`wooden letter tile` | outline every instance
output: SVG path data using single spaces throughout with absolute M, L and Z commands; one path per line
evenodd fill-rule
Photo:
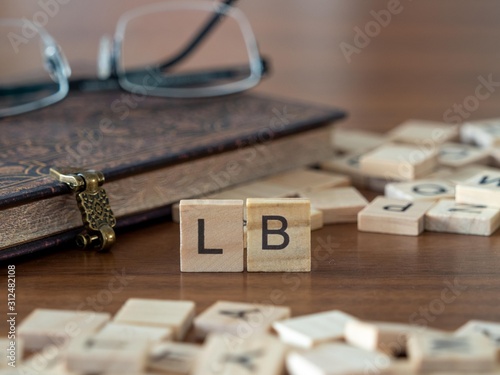
M 23 340 L 25 348 L 30 351 L 37 351 L 48 345 L 57 345 L 61 346 L 67 343 L 77 336 L 96 332 L 108 322 L 111 318 L 110 314 L 104 313 L 98 313 L 91 311 L 78 311 L 60 310 L 36 309 L 18 326 L 18 336 Z
M 489 236 L 495 232 L 500 225 L 500 209 L 488 207 L 481 205 L 473 205 L 456 203 L 454 200 L 447 199 L 440 201 L 425 214 L 425 230 L 430 231 L 448 233 L 457 233 L 461 234 Z
M 311 223 L 311 231 L 317 230 L 323 228 L 324 224 L 323 216 L 323 212 L 312 207 L 311 208 L 311 213 L 310 217 Z
M 244 267 L 243 218 L 243 200 L 181 200 L 180 205 L 180 234 L 181 272 L 242 272 Z
M 362 231 L 380 233 L 418 236 L 424 229 L 424 214 L 433 206 L 435 202 L 421 201 L 414 202 L 402 200 L 391 199 L 383 197 L 378 197 L 366 207 L 358 214 L 358 229 Z
M 439 164 L 447 167 L 458 168 L 473 164 L 487 164 L 490 157 L 488 150 L 465 144 L 451 143 L 446 143 L 440 146 L 438 160 Z
M 194 319 L 195 331 L 197 338 L 203 338 L 210 333 L 226 333 L 242 339 L 246 339 L 256 334 L 268 332 L 275 321 L 286 319 L 290 317 L 290 309 L 286 307 L 271 305 L 266 305 L 218 301 Z
M 256 198 L 247 200 L 247 271 L 252 272 L 310 272 L 311 266 L 310 202 L 306 199 L 292 198 L 272 199 Z
M 175 339 L 182 340 L 192 323 L 195 312 L 195 306 L 194 302 L 188 301 L 179 301 L 131 298 L 127 301 L 117 313 L 114 318 L 114 322 L 129 324 L 154 327 L 167 327 L 173 330 Z
M 426 179 L 424 180 L 420 180 L 409 182 L 390 183 L 385 186 L 385 196 L 388 198 L 399 199 L 413 201 L 419 201 L 423 200 L 430 201 L 435 201 L 446 198 L 454 199 L 455 195 L 455 185 L 445 180 L 431 180 Z
M 479 205 L 485 205 L 500 208 L 500 172 L 496 173 L 485 171 L 475 175 L 464 183 L 459 183 L 456 187 L 456 201 L 459 203 L 463 203 Z
M 485 120 L 473 122 L 469 122 L 462 125 L 461 132 L 461 138 L 463 142 L 468 143 L 472 143 L 484 148 L 493 147 L 500 145 L 500 119 L 488 119 L 490 120 Z
M 311 192 L 303 194 L 303 197 L 310 199 L 311 207 L 319 210 L 323 212 L 323 220 L 325 224 L 340 223 L 353 223 L 357 222 L 357 218 L 358 212 L 362 210 L 368 203 L 368 202 L 359 192 L 356 188 L 350 187 L 343 188 L 335 188 Z
M 437 335 L 414 334 L 409 337 L 408 344 L 408 355 L 415 370 L 422 373 L 441 372 L 439 371 L 477 373 L 491 371 L 495 369 L 496 361 L 496 349 L 489 339 L 483 335 L 474 333 L 467 336 Z
M 136 339 L 130 341 L 119 338 L 100 338 L 93 336 L 88 336 L 76 339 L 70 344 L 66 353 L 67 370 L 77 373 L 89 374 L 110 373 L 123 373 L 136 374 L 145 369 L 149 347 L 149 341 Z
M 344 175 L 325 172 L 323 171 L 308 169 L 299 169 L 283 173 L 264 179 L 263 181 L 269 184 L 276 185 L 289 190 L 295 195 L 303 192 L 307 192 L 315 190 L 320 190 L 333 187 L 348 186 L 351 184 L 350 178 Z
M 388 356 L 382 353 L 371 352 L 341 343 L 329 343 L 320 346 L 309 351 L 301 352 L 293 352 L 288 355 L 286 361 L 287 369 L 291 375 L 307 375 L 311 374 L 318 375 L 359 375 L 374 374 L 383 375 L 390 374 L 391 360 Z
M 331 341 L 340 340 L 344 338 L 345 327 L 348 322 L 357 319 L 352 316 L 341 311 L 336 310 L 303 316 L 280 321 L 273 323 L 273 327 L 278 334 L 280 338 L 284 343 L 297 347 L 304 348 L 308 348 Z
M 427 174 L 431 173 L 437 166 L 437 148 L 429 150 L 415 146 L 405 145 L 388 144 L 365 154 L 360 159 L 360 168 L 361 172 L 368 176 L 377 177 L 399 181 L 411 181 L 423 177 Z
M 456 336 L 467 336 L 473 333 L 479 333 L 484 335 L 491 340 L 497 349 L 498 360 L 500 363 L 500 323 L 490 322 L 485 321 L 471 320 L 463 326 L 458 329 L 455 333 Z
M 333 146 L 336 151 L 351 152 L 368 151 L 380 146 L 388 141 L 385 135 L 373 132 L 362 130 L 335 128 L 332 134 L 332 140 Z
M 320 167 L 322 170 L 334 172 L 342 174 L 349 176 L 353 185 L 361 188 L 365 186 L 367 182 L 367 177 L 362 173 L 360 169 L 360 165 L 359 161 L 364 153 L 347 153 L 349 154 L 339 155 L 332 158 L 324 161 L 320 163 Z
M 160 372 L 163 374 L 172 375 L 176 374 L 181 375 L 186 375 L 190 374 L 202 350 L 201 346 L 193 344 L 172 342 L 165 342 L 153 346 L 150 351 L 147 368 L 151 370 Z
M 408 120 L 401 124 L 388 133 L 388 137 L 391 141 L 417 145 L 429 148 L 436 148 L 440 145 L 446 142 L 458 139 L 459 135 L 459 127 L 440 122 L 421 120 Z
M 95 334 L 95 337 L 99 339 L 107 339 L 120 338 L 128 341 L 137 340 L 145 340 L 154 343 L 173 339 L 173 330 L 168 327 L 151 327 L 111 322 L 103 327 L 99 332 Z
M 251 374 L 260 375 L 279 375 L 283 374 L 286 349 L 284 345 L 275 337 L 268 335 L 258 336 L 247 340 L 243 340 L 235 344 L 229 343 L 224 336 L 215 334 L 208 337 L 203 350 L 192 374 L 195 375 L 247 375 Z

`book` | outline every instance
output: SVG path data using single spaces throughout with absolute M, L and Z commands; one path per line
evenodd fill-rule
M 330 139 L 331 124 L 345 115 L 340 110 L 293 101 L 246 93 L 227 97 L 195 100 L 178 100 L 150 97 L 146 98 L 123 92 L 75 92 L 59 104 L 19 116 L 5 118 L 0 121 L 2 135 L 0 139 L 0 260 L 15 256 L 37 252 L 70 241 L 82 228 L 82 218 L 70 188 L 49 175 L 50 168 L 74 167 L 82 171 L 92 169 L 102 171 L 107 179 L 104 185 L 119 228 L 170 214 L 170 205 L 182 199 L 200 197 L 227 187 L 280 172 L 311 164 L 327 158 L 332 154 Z

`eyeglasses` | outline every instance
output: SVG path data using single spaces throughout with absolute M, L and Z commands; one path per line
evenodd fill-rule
M 102 37 L 99 50 L 97 80 L 84 79 L 69 81 L 71 69 L 60 47 L 44 28 L 26 20 L 0 19 L 0 117 L 15 115 L 45 107 L 62 100 L 72 88 L 108 89 L 121 88 L 135 94 L 179 98 L 200 98 L 227 95 L 253 88 L 268 71 L 267 62 L 260 56 L 256 40 L 250 25 L 243 13 L 232 5 L 237 0 L 226 0 L 216 4 L 205 1 L 188 1 L 159 3 L 137 8 L 122 15 L 118 22 L 114 37 Z

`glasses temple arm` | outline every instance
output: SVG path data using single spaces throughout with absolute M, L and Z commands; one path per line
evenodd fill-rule
M 200 30 L 195 36 L 181 52 L 176 56 L 164 62 L 160 63 L 160 69 L 166 69 L 176 64 L 188 56 L 207 36 L 214 28 L 224 15 L 223 13 L 216 11 L 213 16 Z M 232 5 L 238 0 L 225 0 L 219 4 L 223 7 Z

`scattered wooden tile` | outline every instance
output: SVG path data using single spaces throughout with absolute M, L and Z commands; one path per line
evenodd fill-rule
M 472 122 L 468 122 L 463 124 L 461 130 L 461 138 L 463 142 L 468 143 L 472 143 L 485 148 L 500 145 L 500 119 L 487 119 L 489 120 L 484 120 Z
M 192 323 L 195 313 L 195 304 L 191 301 L 182 301 L 164 300 L 148 299 L 130 298 L 126 302 L 114 317 L 114 322 L 129 324 L 154 327 L 165 327 L 173 329 L 175 339 L 182 340 Z
M 74 372 L 86 374 L 115 373 L 137 374 L 145 370 L 149 347 L 149 342 L 146 340 L 126 340 L 119 338 L 99 338 L 95 336 L 87 336 L 85 337 L 78 337 L 71 342 L 65 354 L 66 358 L 67 369 Z
M 409 182 L 390 183 L 385 186 L 385 196 L 388 198 L 399 199 L 413 201 L 436 201 L 442 199 L 455 197 L 455 185 L 445 180 L 428 179 Z
M 357 319 L 352 316 L 341 311 L 336 310 L 302 316 L 280 321 L 273 323 L 273 327 L 278 334 L 282 342 L 296 347 L 307 348 L 311 348 L 320 344 L 332 341 L 340 340 L 344 338 L 345 327 L 348 322 Z
M 488 207 L 483 205 L 473 205 L 456 203 L 453 199 L 445 199 L 440 201 L 425 214 L 425 230 L 436 232 L 489 236 L 495 232 L 500 225 L 500 209 Z
M 78 335 L 94 333 L 107 323 L 111 318 L 110 314 L 104 313 L 98 313 L 91 311 L 74 311 L 64 310 L 36 309 L 18 326 L 18 337 L 22 339 L 26 350 L 33 351 L 38 351 L 49 345 L 64 345 Z
M 323 220 L 325 224 L 340 223 L 353 223 L 357 222 L 357 218 L 358 212 L 362 210 L 368 203 L 368 202 L 355 187 L 344 187 L 342 188 L 334 188 L 311 192 L 303 194 L 302 196 L 309 199 L 312 207 L 323 212 Z
M 310 203 L 308 199 L 290 198 L 269 199 L 261 198 L 248 198 L 247 203 L 247 272 L 310 272 L 311 268 L 310 229 Z
M 462 183 L 457 184 L 456 189 L 456 199 L 457 203 L 462 203 L 478 205 L 483 205 L 500 208 L 500 172 L 494 172 L 483 171 L 470 178 L 470 179 Z
M 173 330 L 169 327 L 152 327 L 110 322 L 105 325 L 99 332 L 93 336 L 99 339 L 107 339 L 120 338 L 129 341 L 136 340 L 148 341 L 152 343 L 170 340 L 173 339 Z
M 244 340 L 229 342 L 225 336 L 215 334 L 208 337 L 204 346 L 203 350 L 192 374 L 195 375 L 217 375 L 221 374 L 240 375 L 256 374 L 261 375 L 279 375 L 283 374 L 286 349 L 284 344 L 274 337 L 269 335 L 260 335 Z
M 351 152 L 368 151 L 380 146 L 388 141 L 385 135 L 373 132 L 363 130 L 359 130 L 339 128 L 335 128 L 332 134 L 332 145 L 335 150 L 345 152 Z
M 343 174 L 349 176 L 353 185 L 357 187 L 362 188 L 366 186 L 367 181 L 367 177 L 361 172 L 360 167 L 359 161 L 364 153 L 350 153 L 342 155 L 338 155 L 331 158 L 320 163 L 319 165 L 322 170 Z
M 181 200 L 180 205 L 180 267 L 182 272 L 243 272 L 244 266 L 243 200 L 199 200 Z
M 405 324 L 381 322 L 365 322 L 357 320 L 347 322 L 345 330 L 345 338 L 348 343 L 356 347 L 370 351 L 380 351 L 393 356 L 398 356 L 406 353 L 408 337 L 414 332 L 418 332 L 419 328 L 411 325 Z
M 147 366 L 149 370 L 161 372 L 163 374 L 172 374 L 187 375 L 191 373 L 197 360 L 201 353 L 202 347 L 195 344 L 171 342 L 155 344 L 150 351 Z
M 490 153 L 488 150 L 469 145 L 456 143 L 446 143 L 441 145 L 439 149 L 438 163 L 441 165 L 454 168 L 459 168 L 473 164 L 487 164 L 490 158 Z
M 323 216 L 323 212 L 319 210 L 312 207 L 311 208 L 311 213 L 310 217 L 311 223 L 311 231 L 317 230 L 323 228 L 324 224 Z
M 383 178 L 390 180 L 403 181 L 411 181 L 425 176 L 433 171 L 437 165 L 437 149 L 429 150 L 408 145 L 387 144 L 363 155 L 360 159 L 360 171 L 367 176 Z
M 455 140 L 459 138 L 459 127 L 455 125 L 452 125 L 440 122 L 421 120 L 408 120 L 406 121 L 389 132 L 387 136 L 391 141 L 417 145 L 419 145 L 430 149 L 439 147 L 443 143 Z
M 480 334 L 472 334 L 467 336 L 437 335 L 417 334 L 410 335 L 408 342 L 408 355 L 411 363 L 415 370 L 421 373 L 427 373 L 445 371 L 451 372 L 455 371 L 460 373 L 467 372 L 475 374 L 494 370 L 496 366 L 496 349 L 489 339 Z
M 479 173 L 487 172 L 490 173 L 500 173 L 500 169 L 495 168 L 491 168 L 480 165 L 474 165 L 476 164 L 463 167 L 458 169 L 450 175 L 446 177 L 449 181 L 455 184 L 463 183 L 467 181 Z
M 432 206 L 436 202 L 422 201 L 413 202 L 403 200 L 391 199 L 383 197 L 378 197 L 358 213 L 358 230 L 368 232 L 418 236 L 424 229 L 424 215 Z
M 492 343 L 496 346 L 497 350 L 497 359 L 500 363 L 500 323 L 496 322 L 492 322 L 475 320 L 472 320 L 467 323 L 458 329 L 455 333 L 456 336 L 467 336 L 473 333 L 478 333 L 482 334 L 491 340 Z
M 225 333 L 243 338 L 247 338 L 254 335 L 268 332 L 275 321 L 290 318 L 290 308 L 281 306 L 231 302 L 223 301 L 218 301 L 202 313 L 195 318 L 194 323 L 196 336 L 201 339 L 205 337 L 210 333 Z
M 233 190 L 240 192 L 248 198 L 283 198 L 292 197 L 296 196 L 294 189 L 268 182 L 264 179 L 241 185 L 234 188 Z
M 390 374 L 391 360 L 388 356 L 382 353 L 372 352 L 357 348 L 341 343 L 329 343 L 320 346 L 309 351 L 301 352 L 292 352 L 286 357 L 287 369 L 291 375 L 302 375 L 306 374 L 323 375 L 357 375 L 376 374 L 381 375 Z
M 292 192 L 296 195 L 302 192 L 307 192 L 316 190 L 320 190 L 328 188 L 344 186 L 349 186 L 351 182 L 349 177 L 344 175 L 331 173 L 318 170 L 306 169 L 299 169 L 269 177 L 263 180 L 266 183 L 279 186 Z

